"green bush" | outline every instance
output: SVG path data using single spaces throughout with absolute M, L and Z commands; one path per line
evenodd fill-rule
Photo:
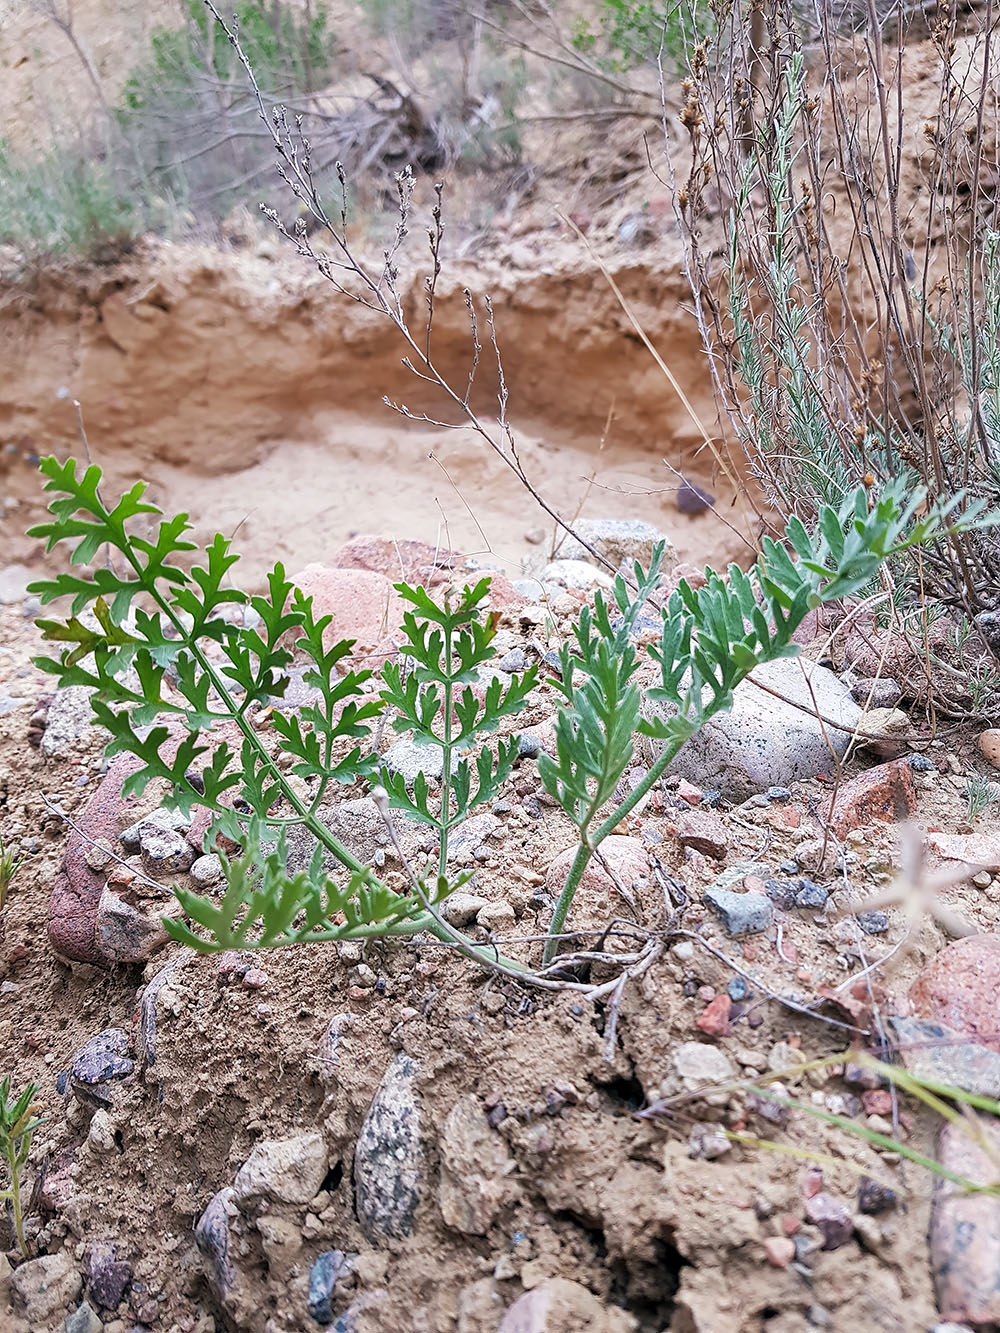
M 600 0 L 596 26 L 583 16 L 577 18 L 572 38 L 575 49 L 609 72 L 622 72 L 657 59 L 662 54 L 667 63 L 679 64 L 687 48 L 712 33 L 714 24 L 705 2 L 682 0 L 667 4 L 646 0 Z

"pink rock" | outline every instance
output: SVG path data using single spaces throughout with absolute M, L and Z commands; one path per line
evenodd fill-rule
M 354 655 L 363 657 L 373 653 L 385 639 L 399 632 L 406 605 L 384 574 L 362 569 L 343 569 L 311 563 L 292 580 L 303 593 L 313 598 L 313 612 L 316 618 L 331 614 L 332 620 L 324 635 L 324 642 L 327 647 L 342 639 L 355 640 Z
M 677 839 L 681 846 L 688 847 L 719 860 L 724 858 L 727 850 L 728 836 L 726 827 L 719 816 L 708 810 L 693 810 L 682 815 L 677 825 Z
M 775 1268 L 786 1268 L 793 1261 L 795 1254 L 795 1242 L 787 1237 L 768 1237 L 763 1242 L 763 1248 L 767 1259 Z
M 703 792 L 698 787 L 682 778 L 676 790 L 676 795 L 693 806 L 699 804 L 703 798 Z
M 695 1026 L 701 1031 L 709 1035 L 718 1036 L 726 1035 L 730 1027 L 730 1016 L 732 1005 L 731 997 L 725 992 L 716 996 L 708 1005 L 696 1021 Z
M 605 839 L 600 847 L 601 854 L 614 874 L 628 891 L 633 882 L 650 874 L 646 846 L 637 839 L 621 835 L 612 835 Z M 578 890 L 578 901 L 587 898 L 593 900 L 616 892 L 613 881 L 594 856 L 583 874 Z M 558 855 L 549 866 L 546 876 L 546 890 L 557 898 L 561 892 L 567 875 L 576 853 L 575 844 Z
M 889 822 L 908 817 L 916 812 L 917 796 L 911 767 L 905 759 L 898 759 L 877 766 L 856 776 L 843 785 L 827 804 L 824 817 L 837 837 L 842 838 L 850 831 L 876 821 Z
M 498 1333 L 626 1333 L 634 1328 L 634 1321 L 624 1311 L 605 1307 L 598 1298 L 580 1284 L 561 1278 L 550 1278 L 523 1294 L 508 1310 L 499 1326 Z
M 429 588 L 450 580 L 459 558 L 452 551 L 415 540 L 390 538 L 374 535 L 359 535 L 350 539 L 335 555 L 331 563 L 335 568 L 365 570 L 383 575 L 393 583 L 402 581 Z
M 1000 1051 L 1000 1017 L 997 1010 L 997 996 L 1000 992 L 1000 936 L 976 934 L 953 942 L 932 958 L 917 977 L 908 994 L 913 1016 L 945 1025 L 996 1051 Z
M 56 880 L 49 903 L 48 932 L 50 941 L 57 952 L 68 959 L 91 963 L 101 961 L 103 956 L 96 938 L 97 909 L 107 878 L 107 871 L 95 872 L 87 863 L 88 842 L 81 834 L 93 839 L 107 839 L 110 845 L 116 845 L 120 828 L 119 815 L 125 806 L 121 792 L 125 780 L 142 765 L 134 755 L 121 754 L 114 759 L 83 814 L 76 819 L 79 831 L 72 828 L 68 836 L 61 870 Z
M 942 1320 L 990 1328 L 1000 1321 L 1000 1199 L 996 1195 L 964 1193 L 961 1187 L 940 1177 L 936 1182 L 931 1215 L 930 1252 L 938 1305 Z M 949 1124 L 943 1126 L 938 1145 L 938 1159 L 943 1166 L 974 1183 L 985 1185 L 995 1183 L 997 1173 L 994 1161 L 975 1143 L 969 1129 Z M 1000 1136 L 995 1119 L 982 1116 L 977 1127 L 990 1140 L 995 1154 L 1000 1148 Z
M 930 834 L 929 843 L 944 859 L 962 861 L 994 872 L 1000 869 L 1000 835 L 987 833 L 977 833 L 969 835 L 949 835 L 939 832 Z

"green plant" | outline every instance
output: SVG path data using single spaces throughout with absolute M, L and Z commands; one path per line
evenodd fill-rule
M 963 793 L 967 804 L 967 817 L 970 824 L 991 805 L 1000 801 L 1000 786 L 979 774 L 973 774 L 968 777 Z
M 145 208 L 121 185 L 108 161 L 71 146 L 37 160 L 17 156 L 0 142 L 0 241 L 13 245 L 30 261 L 51 256 L 74 256 L 93 257 L 114 256 L 143 233 L 149 219 Z
M 30 1082 L 17 1097 L 11 1091 L 12 1080 L 8 1074 L 0 1083 L 0 1154 L 7 1165 L 9 1181 L 8 1187 L 0 1192 L 0 1200 L 11 1204 L 16 1241 L 25 1258 L 28 1253 L 24 1230 L 24 1222 L 21 1190 L 23 1170 L 29 1156 L 32 1134 L 44 1122 L 34 1115 L 33 1100 L 40 1089 L 38 1085 Z
M 584 15 L 577 16 L 572 35 L 572 45 L 581 54 L 594 61 L 598 67 L 610 71 L 625 71 L 663 56 L 677 65 L 688 47 L 705 39 L 714 28 L 709 7 L 700 0 L 695 3 L 683 0 L 665 4 L 660 0 L 600 0 L 595 24 Z
M 494 795 L 512 770 L 516 741 L 481 748 L 481 739 L 522 707 L 536 678 L 530 671 L 504 691 L 494 678 L 478 700 L 471 684 L 493 655 L 494 614 L 484 615 L 487 579 L 438 605 L 424 590 L 397 585 L 413 609 L 405 614 L 403 655 L 410 669 L 390 663 L 377 698 L 369 690 L 370 671 L 346 670 L 352 644 L 323 642 L 330 617 L 315 618 L 311 601 L 293 587 L 278 564 L 268 578 L 268 595 L 250 597 L 231 586 L 230 571 L 238 558 L 219 534 L 189 569 L 186 515 L 165 520 L 138 483 L 109 510 L 98 495 L 100 469 L 43 459 L 52 518 L 30 532 L 53 545 L 73 541 L 71 564 L 89 564 L 104 546 L 110 558 L 90 573 L 65 572 L 31 586 L 45 603 L 67 595 L 72 601 L 68 620 L 38 622 L 48 640 L 63 645 L 59 658 L 36 659 L 62 685 L 90 686 L 95 720 L 112 734 L 107 753 L 131 752 L 142 761 L 125 790 L 140 793 L 153 778 L 167 779 L 176 806 L 206 805 L 215 815 L 211 836 L 229 838 L 243 853 L 225 864 L 227 886 L 220 902 L 178 888 L 177 897 L 192 923 L 165 921 L 173 937 L 204 951 L 432 932 L 475 961 L 527 977 L 528 966 L 478 945 L 442 920 L 436 908 L 466 877 L 447 875 L 449 834 L 474 808 Z M 559 687 L 565 697 L 556 728 L 556 757 L 539 760 L 542 783 L 578 828 L 578 850 L 553 918 L 543 961 L 550 964 L 581 877 L 597 847 L 653 786 L 682 745 L 712 715 L 730 706 L 733 688 L 760 662 L 798 652 L 791 637 L 809 609 L 860 588 L 888 557 L 982 521 L 981 506 L 957 497 L 918 516 L 924 497 L 890 485 L 875 505 L 860 491 L 838 511 L 825 507 L 814 534 L 792 519 L 787 546 L 770 540 L 749 575 L 733 565 L 726 581 L 712 571 L 698 592 L 683 582 L 662 610 L 662 639 L 649 650 L 660 667 L 660 684 L 648 694 L 675 715 L 642 721 L 631 628 L 659 581 L 661 551 L 647 573 L 637 566 L 634 594 L 619 574 L 614 586 L 617 622 L 602 594 L 581 615 L 572 644 L 562 647 Z M 328 786 L 376 778 L 378 801 L 435 830 L 439 849 L 433 875 L 409 871 L 409 886 L 396 893 L 334 837 L 318 815 Z M 410 787 L 379 764 L 368 748 L 370 721 L 387 706 L 395 711 L 394 727 L 438 754 L 442 788 L 434 801 L 423 772 Z M 253 725 L 250 710 L 284 695 L 292 635 L 319 698 L 296 713 L 272 713 L 273 744 Z M 607 808 L 632 756 L 637 731 L 664 747 L 641 783 L 614 809 Z M 287 827 L 304 825 L 317 844 L 307 870 L 286 871 Z M 226 604 L 249 605 L 261 620 L 257 629 L 222 618 Z M 212 744 L 211 728 L 221 722 L 240 735 L 239 750 Z M 152 539 L 131 532 L 132 521 L 159 518 Z M 327 853 L 347 874 L 340 883 L 323 870 Z M 172 745 L 161 715 L 172 716 L 178 729 Z
M 4 842 L 0 838 L 0 913 L 3 909 L 12 883 L 22 864 L 20 860 L 15 858 L 14 853 L 5 847 Z

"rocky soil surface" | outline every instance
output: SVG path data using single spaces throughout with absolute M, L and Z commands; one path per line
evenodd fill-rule
M 577 929 L 621 928 L 607 946 L 617 952 L 672 923 L 648 967 L 610 1000 L 535 992 L 482 974 L 430 941 L 200 957 L 169 942 L 158 923 L 171 882 L 218 883 L 219 860 L 200 846 L 205 827 L 169 815 L 152 789 L 141 802 L 121 799 L 122 760 L 108 765 L 79 691 L 54 695 L 30 660 L 39 645 L 24 567 L 0 571 L 0 837 L 24 861 L 0 921 L 0 1049 L 17 1082 L 38 1081 L 45 1123 L 35 1136 L 30 1172 L 30 1260 L 20 1261 L 10 1235 L 0 1237 L 0 1321 L 6 1333 L 184 1333 L 412 1330 L 430 1333 L 721 1333 L 988 1328 L 1000 1320 L 1000 1200 L 966 1195 L 900 1156 L 893 1138 L 975 1180 L 993 1177 L 985 1149 L 859 1067 L 850 1054 L 859 1044 L 897 1050 L 916 1073 L 991 1096 L 999 1095 L 1000 829 L 990 808 L 968 823 L 967 775 L 993 772 L 973 734 L 888 725 L 912 687 L 818 664 L 825 625 L 799 663 L 761 673 L 772 694 L 746 683 L 732 714 L 714 724 L 605 846 L 605 864 L 585 877 L 570 924 Z M 565 869 L 572 829 L 539 788 L 536 755 L 553 744 L 554 690 L 539 685 L 521 719 L 522 757 L 507 789 L 455 839 L 455 862 L 477 872 L 450 912 L 466 929 L 534 957 Z M 403 570 L 440 583 L 474 573 L 460 555 L 359 537 L 302 580 L 367 653 L 391 654 L 399 613 L 389 582 Z M 603 574 L 573 554 L 517 581 L 495 571 L 499 665 L 508 676 L 554 649 Z M 361 787 L 343 792 L 326 817 L 390 878 L 399 870 L 370 798 Z M 605 523 L 588 532 L 608 552 L 626 538 L 637 554 L 657 534 L 642 523 Z M 774 1072 L 793 1107 L 770 1102 L 748 1084 Z M 411 758 L 387 730 L 382 750 L 403 772 Z M 881 1145 L 849 1135 L 839 1120 L 885 1136 Z M 821 701 L 824 723 L 797 706 L 802 692 Z M 847 755 L 852 732 L 879 738 Z M 796 1066 L 831 1055 L 841 1059 L 804 1073 Z

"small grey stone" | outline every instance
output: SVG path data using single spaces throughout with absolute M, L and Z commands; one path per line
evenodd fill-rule
M 782 803 L 789 801 L 792 797 L 792 793 L 789 788 L 780 786 L 771 786 L 765 793 L 766 797 L 769 802 Z
M 911 754 L 907 756 L 907 761 L 912 769 L 916 772 L 937 772 L 937 766 L 929 759 L 925 755 L 919 754 Z
M 821 1192 L 805 1200 L 805 1213 L 808 1220 L 819 1228 L 824 1238 L 823 1249 L 828 1251 L 839 1248 L 850 1240 L 854 1228 L 850 1213 L 844 1204 L 825 1192 Z
M 186 873 L 197 856 L 197 851 L 181 832 L 168 830 L 150 830 L 143 833 L 140 845 L 143 866 L 147 874 L 156 877 Z
M 350 1270 L 350 1262 L 346 1254 L 339 1250 L 328 1250 L 320 1253 L 314 1262 L 310 1271 L 308 1294 L 308 1306 L 310 1314 L 316 1323 L 325 1327 L 333 1322 L 332 1300 L 337 1282 L 343 1273 Z
M 898 682 L 890 678 L 861 678 L 854 681 L 851 687 L 851 693 L 856 702 L 867 708 L 878 709 L 893 709 L 904 693 Z
M 895 1016 L 890 1019 L 903 1063 L 911 1075 L 937 1083 L 959 1088 L 971 1094 L 1000 1099 L 1000 1054 L 943 1024 L 904 1016 Z
M 768 879 L 765 883 L 765 891 L 768 898 L 780 909 L 784 911 L 791 910 L 796 904 L 796 897 L 799 890 L 799 882 L 795 881 Z
M 129 1048 L 128 1036 L 122 1029 L 110 1028 L 99 1033 L 88 1041 L 74 1056 L 71 1065 L 71 1084 L 74 1094 L 85 1103 L 108 1103 L 111 1099 L 111 1093 L 105 1084 L 131 1076 L 135 1069 L 135 1062 L 125 1054 Z
M 160 904 L 153 899 L 133 895 L 127 891 L 124 897 L 106 884 L 99 898 L 95 920 L 95 936 L 101 953 L 107 961 L 123 964 L 145 962 L 170 939 L 163 922 L 164 915 L 179 915 L 180 905 L 172 899 Z
M 419 1109 L 415 1089 L 416 1065 L 407 1055 L 398 1055 L 390 1065 L 369 1108 L 356 1144 L 354 1167 L 357 1215 L 370 1239 L 407 1237 L 412 1230 L 415 1212 L 420 1199 L 423 1174 L 423 1152 Z
M 0 695 L 0 716 L 6 715 L 28 704 L 29 700 L 6 695 Z
M 604 569 L 580 559 L 557 559 L 548 564 L 543 573 L 543 580 L 557 584 L 562 588 L 586 591 L 596 586 L 608 589 L 613 586 L 613 579 Z
M 519 738 L 519 756 L 522 758 L 536 758 L 542 748 L 540 738 L 530 733 L 522 733 Z
M 412 785 L 418 774 L 422 773 L 430 782 L 439 782 L 443 773 L 443 752 L 439 746 L 431 744 L 418 745 L 413 739 L 405 738 L 396 742 L 383 756 L 383 762 L 390 772 L 402 776 L 407 785 Z
M 715 501 L 710 492 L 684 479 L 675 496 L 675 501 L 678 511 L 687 515 L 697 515 L 712 507 Z
M 439 1138 L 440 1176 L 438 1191 L 439 1208 L 446 1226 L 468 1235 L 486 1235 L 506 1195 L 506 1178 L 515 1170 L 515 1163 L 502 1138 L 493 1131 L 476 1095 L 467 1094 L 454 1105 L 442 1125 Z
M 189 873 L 196 883 L 203 886 L 214 884 L 222 877 L 222 867 L 220 858 L 214 853 L 199 856 L 192 864 Z
M 543 585 L 538 579 L 527 577 L 511 581 L 513 588 L 522 596 L 532 601 L 543 601 L 545 596 L 545 589 Z
M 738 893 L 712 887 L 706 892 L 705 899 L 718 913 L 728 934 L 734 938 L 747 934 L 765 931 L 772 925 L 774 911 L 772 902 L 764 895 L 750 892 Z
M 196 1245 L 207 1263 L 209 1282 L 216 1296 L 222 1301 L 231 1286 L 235 1275 L 230 1255 L 230 1214 L 234 1206 L 234 1189 L 228 1186 L 212 1197 L 196 1225 L 194 1233 Z
M 528 657 L 522 648 L 514 648 L 503 656 L 498 663 L 498 669 L 507 673 L 519 673 L 525 671 L 529 665 Z
M 63 1326 L 63 1333 L 102 1333 L 103 1325 L 100 1317 L 86 1299 L 76 1310 L 65 1319 Z
M 856 920 L 863 931 L 868 934 L 883 934 L 888 930 L 890 922 L 889 912 L 882 910 L 872 910 L 856 914 Z
M 795 895 L 795 906 L 804 909 L 824 909 L 829 896 L 829 889 L 809 879 L 801 879 L 799 883 L 799 888 Z
M 135 823 L 129 826 L 119 834 L 119 841 L 126 850 L 134 853 L 140 850 L 142 838 L 149 833 L 168 831 L 186 831 L 190 826 L 191 820 L 179 811 L 165 807 L 159 807 Z

